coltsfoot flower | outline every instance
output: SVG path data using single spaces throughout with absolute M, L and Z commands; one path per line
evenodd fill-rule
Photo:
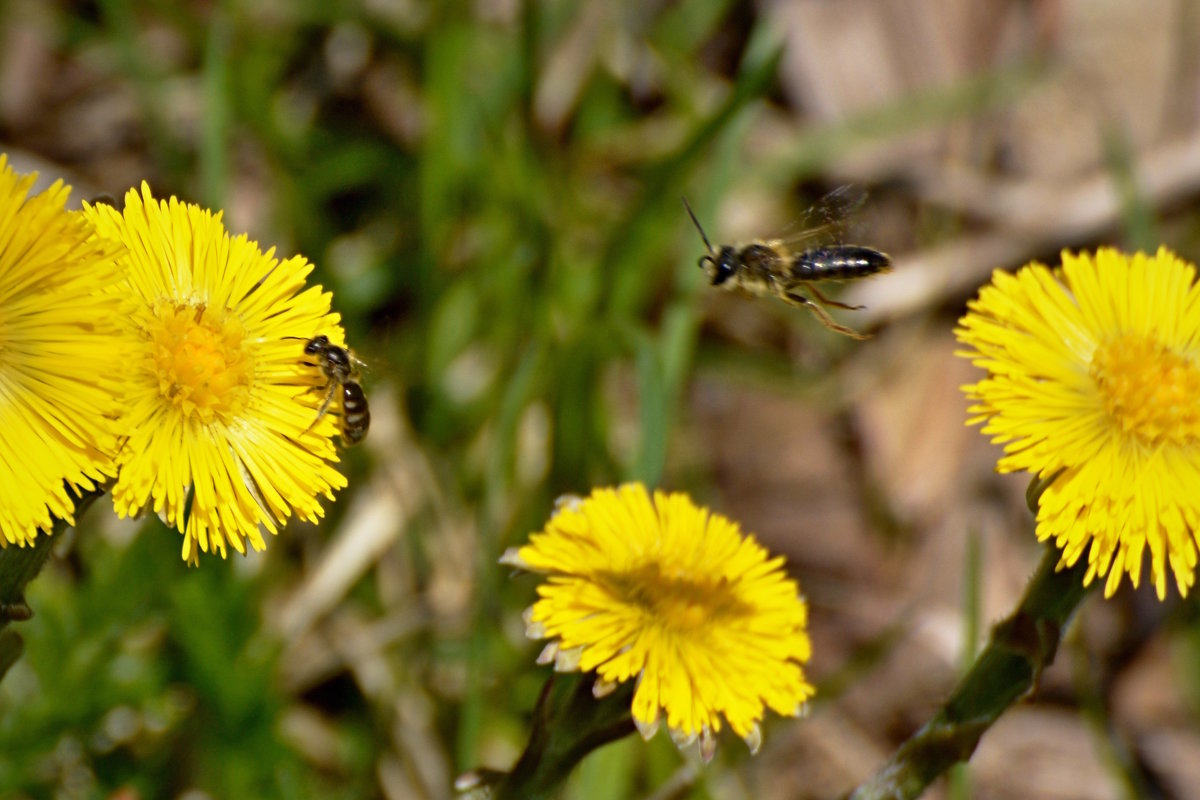
M 694 504 L 686 494 L 657 492 L 652 497 L 641 483 L 595 490 L 589 497 L 562 503 L 543 531 L 533 535 L 528 545 L 506 552 L 501 562 L 548 575 L 526 617 L 530 637 L 551 639 L 540 660 L 564 670 L 596 671 L 598 694 L 628 680 L 637 679 L 631 714 L 642 736 L 652 737 L 662 719 L 679 745 L 699 740 L 702 756 L 712 758 L 716 734 L 726 724 L 756 752 L 761 742 L 760 723 L 768 706 L 783 715 L 799 715 L 814 691 L 802 671 L 811 654 L 806 607 L 795 582 L 782 570 L 783 557 L 772 558 L 753 538 L 742 534 L 737 523 Z
M 94 240 L 92 226 L 81 215 L 63 208 L 70 189 L 60 181 L 36 196 L 28 196 L 36 175 L 18 176 L 0 154 L 0 546 L 26 544 L 51 528 L 56 517 L 74 525 L 75 497 L 115 475 L 117 384 L 123 357 L 117 323 L 119 304 L 110 289 L 118 274 L 112 257 L 119 249 L 115 243 Z
M 1055 477 L 1041 495 L 1037 517 L 1037 538 L 1056 542 L 1064 565 L 1073 565 L 1088 551 L 1085 584 L 1106 576 L 1105 595 L 1112 596 L 1126 573 L 1137 587 L 1148 548 L 1151 578 L 1160 599 L 1166 596 L 1168 566 L 1182 595 L 1194 584 L 1200 521 L 1200 297 L 1195 268 L 1163 247 L 1155 254 L 1124 254 L 1112 249 L 1074 255 L 1064 251 L 1060 270 L 1033 263 L 1014 274 L 997 271 L 961 321 L 957 338 L 971 348 L 960 353 L 989 374 L 964 390 L 972 401 L 970 423 L 984 422 L 983 432 L 1005 447 L 998 471 L 1029 471 L 1042 479 Z
M 126 321 L 132 348 L 123 370 L 123 426 L 129 433 L 118 454 L 119 475 L 111 493 L 120 516 L 136 515 L 148 506 L 183 534 L 182 556 L 196 564 L 199 552 L 226 552 L 226 545 L 243 554 L 247 540 L 256 551 L 265 547 L 260 525 L 273 534 L 292 513 L 311 522 L 324 514 L 317 496 L 329 497 L 347 482 L 333 465 L 339 460 L 331 439 L 336 427 L 331 414 L 312 427 L 324 382 L 318 370 L 303 364 L 304 340 L 321 333 L 340 346 L 344 338 L 339 316 L 330 311 L 331 295 L 304 283 L 313 266 L 300 256 L 280 261 L 244 236 L 229 236 L 218 214 L 176 200 L 158 201 L 146 185 L 127 193 L 123 212 L 105 204 L 85 207 L 100 236 L 120 242 L 127 248 L 119 263 L 125 273 Z

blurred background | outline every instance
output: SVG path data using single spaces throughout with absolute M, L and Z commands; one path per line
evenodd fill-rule
M 1192 262 L 1200 255 L 1200 4 L 1192 0 L 854 0 L 627 2 L 604 0 L 0 1 L 0 145 L 17 169 L 69 180 L 76 201 L 149 182 L 155 191 L 223 209 L 230 229 L 317 263 L 316 280 L 333 290 L 351 344 L 370 366 L 364 381 L 375 421 L 365 444 L 344 454 L 351 481 L 319 527 L 292 524 L 260 554 L 184 566 L 179 535 L 154 519 L 119 524 L 103 500 L 59 546 L 59 556 L 31 587 L 26 655 L 0 685 L 0 797 L 449 799 L 454 776 L 476 766 L 508 768 L 523 747 L 528 715 L 545 676 L 519 620 L 537 582 L 496 565 L 499 554 L 542 526 L 557 495 L 630 479 L 690 492 L 785 555 L 810 604 L 818 698 L 805 721 L 768 719 L 759 756 L 725 736 L 714 764 L 701 768 L 666 739 L 624 741 L 594 754 L 573 781 L 569 798 L 833 798 L 863 779 L 936 708 L 991 623 L 1009 611 L 1040 554 L 1024 502 L 1025 478 L 992 473 L 998 451 L 968 427 L 960 387 L 980 374 L 954 354 L 954 322 L 991 270 L 1056 259 L 1061 248 L 1171 246 Z M 1090 597 L 1038 691 L 987 734 L 970 766 L 929 795 L 989 798 L 1200 798 L 1200 631 L 1195 606 L 1126 586 L 1111 601 Z M 704 246 L 680 205 L 686 195 L 714 243 L 786 235 L 819 196 L 848 183 L 871 192 L 851 230 L 854 242 L 890 252 L 895 272 L 834 291 L 866 311 L 834 311 L 838 321 L 874 335 L 861 343 L 828 331 L 804 310 L 709 289 L 696 263 Z

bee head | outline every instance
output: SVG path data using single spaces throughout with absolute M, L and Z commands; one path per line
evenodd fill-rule
M 729 246 L 722 246 L 716 255 L 706 255 L 700 259 L 700 266 L 704 268 L 712 286 L 718 286 L 729 280 L 738 271 L 738 257 L 736 248 Z
M 329 346 L 329 338 L 325 335 L 320 335 L 308 340 L 304 348 L 305 355 L 318 355 L 325 351 Z

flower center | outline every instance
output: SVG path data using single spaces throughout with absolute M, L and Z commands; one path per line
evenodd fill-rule
M 1200 367 L 1186 357 L 1172 351 L 1152 339 L 1125 334 L 1099 347 L 1093 356 L 1089 373 L 1100 389 L 1106 411 L 1125 433 L 1130 433 L 1151 447 L 1163 443 L 1188 444 L 1200 441 Z
M 245 331 L 235 314 L 210 309 L 203 303 L 166 305 L 158 309 L 152 331 L 154 367 L 161 395 L 172 402 L 185 416 L 207 424 L 217 420 L 228 423 L 245 408 L 253 375 L 253 366 L 244 348 Z
M 694 576 L 673 576 L 665 574 L 659 564 L 649 564 L 634 572 L 615 577 L 611 587 L 628 602 L 647 611 L 666 627 L 679 632 L 692 632 L 704 629 L 715 620 L 746 613 L 743 603 L 735 596 L 727 582 L 714 580 L 710 578 L 697 580 Z

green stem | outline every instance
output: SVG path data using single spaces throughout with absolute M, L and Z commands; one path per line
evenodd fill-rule
M 23 650 L 23 642 L 16 632 L 3 630 L 9 623 L 27 620 L 33 615 L 25 600 L 25 589 L 29 582 L 38 574 L 50 555 L 57 540 L 56 536 L 68 527 L 64 520 L 56 519 L 51 533 L 39 535 L 31 544 L 24 546 L 10 545 L 0 550 L 0 680 L 20 656 Z M 82 494 L 76 501 L 75 515 L 76 519 L 104 492 L 101 488 Z
M 910 737 L 875 775 L 849 795 L 850 800 L 898 800 L 918 797 L 929 784 L 955 763 L 968 761 L 984 732 L 1015 702 L 1033 690 L 1043 670 L 1053 661 L 1064 628 L 1087 592 L 1082 580 L 1089 566 L 1083 558 L 1072 567 L 1059 570 L 1060 553 L 1050 544 L 1043 559 L 1027 587 L 1024 597 L 1012 615 L 994 627 L 990 641 L 951 697 L 927 724 Z
M 493 788 L 492 800 L 546 800 L 556 796 L 577 764 L 594 749 L 632 733 L 635 729 L 630 712 L 634 681 L 626 681 L 602 699 L 593 696 L 594 675 L 553 675 L 547 682 L 538 701 L 528 745 L 512 771 L 501 777 Z

